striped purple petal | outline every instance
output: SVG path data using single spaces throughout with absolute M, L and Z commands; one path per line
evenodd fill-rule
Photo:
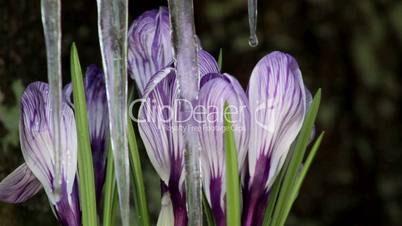
M 131 78 L 134 79 L 141 95 L 144 93 L 144 90 L 152 76 L 163 68 L 172 64 L 173 62 L 173 46 L 171 42 L 171 34 L 168 9 L 165 7 L 161 7 L 158 9 L 147 11 L 137 18 L 132 24 L 128 33 L 128 71 Z M 198 53 L 199 71 L 201 76 L 210 73 L 219 73 L 218 65 L 215 59 L 206 51 L 200 48 Z
M 99 204 L 101 200 L 103 187 L 105 179 L 106 167 L 106 158 L 107 154 L 106 147 L 106 131 L 108 131 L 108 114 L 105 82 L 104 75 L 101 69 L 94 65 L 87 66 L 85 81 L 84 81 L 87 105 L 88 116 L 90 133 L 91 145 L 95 175 L 96 195 Z
M 211 54 L 206 51 L 201 49 L 201 50 L 198 51 L 198 60 L 200 76 L 203 76 L 210 73 L 219 73 L 219 67 L 215 59 Z
M 25 163 L 21 165 L 5 178 L 0 182 L 0 200 L 4 202 L 13 203 L 20 203 L 25 201 L 29 199 L 42 189 L 42 185 L 33 174 Z
M 175 218 L 175 226 L 186 225 L 187 220 L 184 185 L 184 144 L 183 131 L 181 131 L 181 124 L 182 116 L 179 110 L 181 102 L 178 99 L 178 91 L 175 70 L 169 67 L 160 71 L 152 77 L 145 90 L 142 104 L 139 110 L 138 123 L 140 135 L 143 141 L 150 160 L 161 179 L 165 188 L 164 190 L 169 192 L 172 201 Z
M 34 82 L 27 87 L 22 96 L 21 101 L 20 135 L 20 139 L 22 151 L 25 161 L 28 166 L 41 183 L 49 197 L 50 202 L 54 204 L 61 198 L 53 196 L 55 166 L 54 163 L 54 155 L 52 137 L 50 114 L 50 107 L 48 99 L 49 91 L 48 84 L 40 82 Z M 62 106 L 61 140 L 62 154 L 61 158 L 62 166 L 62 179 L 65 183 L 67 193 L 71 194 L 76 172 L 77 162 L 77 139 L 74 115 L 72 110 L 64 100 Z
M 51 206 L 54 211 L 53 211 L 56 216 L 56 217 L 62 226 L 81 226 L 81 215 L 79 203 L 79 199 L 78 194 L 79 194 L 77 181 L 74 182 L 73 187 L 72 193 L 68 193 L 66 190 L 65 181 L 62 181 L 62 186 L 61 197 L 59 201 L 57 201 L 57 203 Z
M 304 119 L 306 108 L 306 94 L 300 70 L 296 61 L 293 57 L 287 54 L 279 52 L 273 52 L 260 60 L 254 69 L 251 76 L 248 91 L 251 116 L 251 122 L 250 139 L 248 160 L 249 168 L 249 183 L 245 193 L 245 210 L 243 216 L 243 224 L 247 226 L 252 225 L 260 225 L 262 220 L 263 215 L 267 200 L 268 192 L 283 164 L 292 143 L 295 139 L 300 130 Z
M 173 58 L 173 48 L 171 42 L 171 38 L 169 20 L 169 14 L 166 7 L 161 7 L 157 10 L 151 10 L 144 13 L 135 20 L 128 31 L 128 71 L 131 78 L 135 80 L 140 93 L 143 94 L 146 85 L 151 77 L 157 72 L 172 62 Z
M 62 105 L 61 141 L 62 153 L 61 160 L 62 164 L 61 191 L 57 197 L 53 195 L 55 166 L 54 163 L 54 155 L 52 139 L 52 129 L 50 117 L 49 92 L 48 84 L 40 82 L 34 82 L 29 85 L 24 92 L 21 99 L 20 137 L 21 147 L 26 164 L 32 173 L 40 182 L 44 188 L 48 196 L 51 205 L 58 220 L 65 226 L 80 226 L 80 215 L 77 186 L 75 181 L 77 162 L 77 136 L 74 115 L 73 111 L 64 97 Z
M 226 210 L 225 202 L 226 186 L 224 134 L 224 117 L 228 117 L 224 113 L 224 104 L 227 102 L 231 115 L 231 120 L 234 131 L 235 138 L 238 154 L 239 174 L 243 167 L 249 140 L 248 133 L 250 121 L 249 120 L 250 116 L 246 94 L 238 83 L 236 79 L 229 75 L 218 75 L 213 79 L 208 80 L 200 89 L 198 106 L 194 109 L 195 119 L 200 125 L 199 136 L 202 149 L 202 165 L 204 190 L 208 201 L 212 209 L 217 226 L 222 226 L 226 225 Z

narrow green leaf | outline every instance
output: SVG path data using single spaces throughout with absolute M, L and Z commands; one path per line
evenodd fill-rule
M 210 207 L 204 192 L 203 193 L 203 207 L 204 213 L 206 218 L 207 226 L 215 226 L 215 221 L 213 216 L 212 211 Z
M 321 95 L 321 90 L 319 89 L 315 95 L 315 96 L 309 110 L 308 111 L 302 127 L 297 139 L 291 160 L 285 174 L 283 184 L 280 190 L 280 192 L 273 216 L 271 225 L 276 226 L 280 226 L 284 225 L 288 215 L 288 211 L 285 210 L 290 206 L 292 206 L 294 200 L 291 197 L 292 191 L 293 191 L 298 171 L 304 157 L 308 143 L 309 138 L 317 115 L 320 103 Z
M 218 59 L 218 64 L 220 72 L 222 70 L 223 58 L 223 50 L 224 49 L 220 48 Z
M 71 49 L 71 72 L 73 92 L 74 101 L 78 143 L 78 160 L 79 192 L 80 202 L 82 213 L 82 226 L 97 226 L 97 213 L 96 206 L 95 187 L 93 166 L 92 153 L 90 143 L 89 128 L 84 87 L 81 68 L 77 51 L 75 44 L 73 42 Z
M 145 189 L 141 164 L 141 161 L 138 150 L 136 138 L 134 130 L 131 119 L 129 117 L 128 122 L 128 136 L 130 155 L 131 166 L 133 174 L 134 187 L 136 203 L 135 203 L 139 221 L 141 226 L 150 226 L 149 212 L 146 198 Z
M 116 187 L 114 175 L 114 169 L 113 154 L 109 143 L 108 152 L 107 165 L 106 172 L 106 176 L 104 188 L 104 198 L 103 219 L 103 226 L 113 226 L 114 224 L 113 220 L 114 218 L 114 207 L 117 196 L 115 191 Z
M 226 186 L 227 190 L 226 195 L 226 210 L 227 208 L 226 216 L 227 226 L 240 226 L 241 222 L 240 196 L 240 190 L 239 173 L 238 166 L 237 151 L 234 136 L 233 129 L 231 123 L 231 118 L 229 110 L 227 103 L 225 103 L 224 120 L 224 125 L 225 129 L 224 136 L 225 143 L 226 165 Z
M 297 178 L 292 188 L 293 188 L 289 197 L 291 201 L 287 202 L 287 203 L 284 209 L 285 218 L 282 219 L 281 225 L 285 225 L 284 224 L 292 206 L 298 194 L 302 184 L 314 158 L 316 154 L 321 143 L 322 139 L 324 135 L 324 132 L 322 132 L 314 144 L 305 162 L 302 170 L 300 174 Z

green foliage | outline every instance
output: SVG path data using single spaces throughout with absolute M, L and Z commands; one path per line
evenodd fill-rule
M 146 198 L 145 189 L 141 164 L 141 160 L 139 155 L 137 143 L 135 134 L 133 126 L 131 121 L 129 117 L 128 122 L 128 138 L 130 154 L 130 158 L 134 184 L 134 191 L 135 202 L 138 220 L 141 226 L 150 226 L 149 210 Z
M 231 118 L 229 110 L 227 103 L 225 103 L 224 124 L 225 131 L 224 134 L 226 161 L 226 220 L 227 226 L 240 226 L 241 222 L 240 189 L 239 171 L 238 166 L 237 150 L 234 137 L 233 129 L 231 123 Z
M 206 220 L 207 226 L 215 226 L 215 222 L 212 212 L 204 192 L 203 194 L 203 210 Z
M 114 224 L 113 220 L 114 218 L 115 203 L 117 202 L 116 184 L 114 176 L 114 171 L 113 154 L 110 146 L 110 142 L 109 141 L 108 150 L 106 172 L 106 177 L 104 187 L 104 192 L 103 213 L 103 226 L 113 226 Z
M 321 90 L 318 90 L 308 111 L 302 127 L 293 149 L 285 162 L 285 163 L 272 188 L 270 197 L 264 220 L 264 226 L 283 226 L 285 223 L 291 208 L 294 202 L 306 174 L 317 151 L 323 136 L 323 132 L 318 138 L 308 156 L 304 166 L 302 166 L 302 162 L 305 156 L 306 150 L 318 111 L 321 97 Z M 300 172 L 300 167 L 302 168 Z
M 18 146 L 19 140 L 19 125 L 18 127 L 20 109 L 19 100 L 23 92 L 24 88 L 23 84 L 22 84 L 21 80 L 16 80 L 12 82 L 11 88 L 13 93 L 17 104 L 10 106 L 6 106 L 1 104 L 3 101 L 2 94 L 0 91 L 0 121 L 7 131 L 7 132 L 4 136 L 1 141 L 2 149 L 5 150 L 9 149 L 9 148 Z
M 71 50 L 71 73 L 75 110 L 78 144 L 78 171 L 80 204 L 82 213 L 82 226 L 97 226 L 97 215 L 96 206 L 95 187 L 92 154 L 90 142 L 89 128 L 86 104 L 86 100 L 83 81 L 81 68 L 77 51 L 75 44 L 73 43 Z

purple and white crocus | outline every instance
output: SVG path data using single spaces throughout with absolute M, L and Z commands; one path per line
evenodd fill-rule
M 248 97 L 251 116 L 250 133 L 250 141 L 248 147 L 248 165 L 243 192 L 243 207 L 242 226 L 261 226 L 263 220 L 270 189 L 281 169 L 291 146 L 300 130 L 304 120 L 308 103 L 311 99 L 311 96 L 303 83 L 301 72 L 295 59 L 291 56 L 287 54 L 279 52 L 273 52 L 262 58 L 253 69 L 249 83 L 248 90 Z
M 226 167 L 224 137 L 224 118 L 228 117 L 224 111 L 225 102 L 226 104 L 231 117 L 232 128 L 234 132 L 236 147 L 238 154 L 238 158 L 239 174 L 244 172 L 244 165 L 248 147 L 249 137 L 248 133 L 250 125 L 250 115 L 247 97 L 241 86 L 235 78 L 227 74 L 210 73 L 202 78 L 198 104 L 196 109 L 194 109 L 195 119 L 199 124 L 199 137 L 201 145 L 201 155 L 204 191 L 212 211 L 217 226 L 226 226 L 226 178 Z
M 204 50 L 199 50 L 200 86 L 198 103 L 191 103 L 178 99 L 179 88 L 176 79 L 176 71 L 172 61 L 172 48 L 167 8 L 158 9 L 146 12 L 137 19 L 130 28 L 128 57 L 129 61 L 129 74 L 136 81 L 142 100 L 138 118 L 140 134 L 151 162 L 161 178 L 163 195 L 162 204 L 173 208 L 174 220 L 169 218 L 169 222 L 164 222 L 164 225 L 186 226 L 186 220 L 184 177 L 184 138 L 181 130 L 183 121 L 189 119 L 180 110 L 182 104 L 191 104 L 198 129 L 201 147 L 202 167 L 204 191 L 211 207 L 217 226 L 226 226 L 225 152 L 223 130 L 223 107 L 226 100 L 231 109 L 236 145 L 238 153 L 239 173 L 242 179 L 243 197 L 242 226 L 261 225 L 267 202 L 270 189 L 283 164 L 292 143 L 300 131 L 311 96 L 304 86 L 299 68 L 294 58 L 287 54 L 279 52 L 270 53 L 259 61 L 252 72 L 248 88 L 248 96 L 236 79 L 228 74 L 221 74 L 213 57 Z M 164 211 L 162 207 L 161 216 L 169 215 L 169 211 Z
M 147 11 L 135 20 L 129 29 L 128 56 L 128 67 L 130 76 L 135 80 L 140 94 L 144 101 L 139 110 L 138 121 L 139 131 L 150 160 L 161 179 L 162 195 L 162 207 L 171 206 L 174 217 L 164 214 L 170 211 L 162 208 L 159 220 L 160 224 L 167 225 L 183 226 L 187 225 L 187 217 L 184 182 L 184 140 L 181 121 L 185 117 L 181 111 L 181 104 L 185 104 L 179 98 L 176 77 L 176 71 L 173 64 L 173 58 L 168 9 L 161 6 L 158 10 Z M 199 50 L 199 69 L 201 75 L 218 71 L 218 66 L 212 56 L 204 50 Z
M 44 188 L 54 213 L 59 221 L 64 226 L 81 226 L 81 215 L 78 196 L 77 161 L 77 137 L 73 106 L 71 100 L 71 85 L 67 85 L 64 91 L 64 97 L 62 101 L 61 145 L 62 149 L 62 160 L 61 195 L 57 197 L 53 196 L 55 168 L 50 115 L 49 94 L 49 87 L 47 83 L 39 82 L 34 82 L 27 87 L 21 98 L 20 133 L 21 148 L 25 162 L 0 182 L 0 200 L 9 203 L 20 203 L 27 200 Z M 85 81 L 85 86 L 90 128 L 91 144 L 93 152 L 97 188 L 103 187 L 105 164 L 105 126 L 108 118 L 104 116 L 106 110 L 104 80 L 102 73 L 94 66 L 90 66 L 87 71 Z
M 222 130 L 223 122 L 215 119 L 216 111 L 223 113 L 223 104 L 225 100 L 232 111 L 232 122 L 238 154 L 239 168 L 243 186 L 243 207 L 242 226 L 261 226 L 267 204 L 269 191 L 285 160 L 291 145 L 299 132 L 308 106 L 311 101 L 311 95 L 304 85 L 298 65 L 294 58 L 287 54 L 279 52 L 273 52 L 261 59 L 252 72 L 248 88 L 248 98 L 235 78 L 226 74 L 222 75 L 210 74 L 202 78 L 199 100 L 199 105 L 206 111 L 201 116 L 200 138 L 202 146 L 203 174 L 204 190 L 213 213 L 217 226 L 226 226 L 225 177 L 225 155 L 224 138 Z
M 3 180 L 0 184 L 0 200 L 11 203 L 18 203 L 23 202 L 30 198 L 38 192 L 43 187 L 48 197 L 50 204 L 58 219 L 63 225 L 74 226 L 80 226 L 80 212 L 78 200 L 78 193 L 76 181 L 77 155 L 77 138 L 74 112 L 64 99 L 62 103 L 62 114 L 61 133 L 62 161 L 61 193 L 59 197 L 53 196 L 55 168 L 54 155 L 52 139 L 49 98 L 49 88 L 48 84 L 41 82 L 34 82 L 29 85 L 24 92 L 21 98 L 20 135 L 20 140 L 22 152 L 25 162 Z

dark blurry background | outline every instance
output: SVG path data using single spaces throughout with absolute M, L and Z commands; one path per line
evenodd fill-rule
M 401 129 L 402 23 L 402 1 L 380 0 L 347 1 L 343 0 L 297 0 L 292 1 L 276 0 L 260 0 L 258 32 L 260 44 L 257 48 L 248 47 L 248 29 L 246 0 L 195 0 L 196 27 L 204 48 L 217 56 L 220 48 L 223 48 L 223 70 L 236 76 L 246 88 L 250 71 L 260 58 L 271 51 L 278 50 L 289 52 L 298 60 L 306 84 L 313 93 L 321 86 L 323 94 L 317 129 L 327 131 L 317 157 L 304 184 L 287 225 L 313 225 L 374 226 L 402 225 L 402 142 Z M 18 132 L 19 96 L 28 83 L 38 80 L 46 81 L 46 62 L 44 40 L 40 16 L 40 1 L 12 0 L 0 0 L 0 178 L 5 177 L 23 161 L 19 146 Z M 63 71 L 65 82 L 69 79 L 69 48 L 73 40 L 77 43 L 82 65 L 101 64 L 97 31 L 96 0 L 63 0 Z M 49 208 L 45 194 L 42 192 L 28 202 L 18 205 L 0 203 L 0 226 L 56 225 L 55 221 Z M 159 192 L 158 179 L 149 164 L 144 166 L 151 209 L 155 215 L 159 209 Z M 130 2 L 130 21 L 144 11 L 167 3 L 162 1 L 139 0 Z

